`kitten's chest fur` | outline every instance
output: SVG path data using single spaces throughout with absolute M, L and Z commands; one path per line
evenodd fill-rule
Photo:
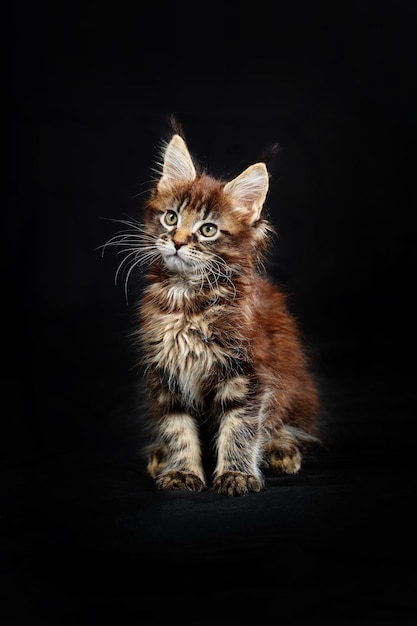
M 146 349 L 146 365 L 159 372 L 167 380 L 171 390 L 180 392 L 183 398 L 193 405 L 202 405 L 209 385 L 227 365 L 230 355 L 230 350 L 225 343 L 231 342 L 227 329 L 227 314 L 225 309 L 219 306 L 208 307 L 201 311 L 177 308 L 165 312 L 156 302 L 145 302 L 143 310 L 145 322 L 143 332 Z

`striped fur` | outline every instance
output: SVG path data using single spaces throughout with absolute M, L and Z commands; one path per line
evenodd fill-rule
M 175 134 L 162 153 L 162 171 L 145 204 L 143 225 L 135 225 L 131 232 L 114 238 L 111 245 L 125 246 L 127 267 L 147 263 L 146 284 L 139 310 L 140 331 L 149 397 L 149 428 L 152 439 L 149 450 L 148 471 L 159 489 L 184 489 L 198 491 L 209 485 L 217 493 L 234 496 L 261 491 L 264 486 L 264 472 L 293 473 L 299 471 L 304 446 L 315 437 L 318 393 L 310 374 L 297 327 L 287 308 L 284 295 L 261 271 L 263 256 L 268 247 L 273 229 L 262 213 L 268 187 L 268 173 L 263 162 L 250 166 L 235 179 L 227 182 L 216 179 L 197 169 L 182 138 Z M 213 457 L 213 475 L 207 473 L 206 460 Z

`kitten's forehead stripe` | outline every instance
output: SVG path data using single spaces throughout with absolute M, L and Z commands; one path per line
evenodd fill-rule
M 203 203 L 202 206 L 203 213 L 202 215 L 202 219 L 205 220 L 207 219 L 208 215 L 209 215 L 211 210 L 208 204 Z
M 188 205 L 190 201 L 190 200 L 189 196 L 186 196 L 178 208 L 178 212 L 182 212 Z
M 187 209 L 191 211 L 194 211 L 197 217 L 202 220 L 206 220 L 210 213 L 211 209 L 210 205 L 203 200 L 195 199 L 192 201 L 190 196 L 186 196 L 181 203 L 177 209 L 178 213 L 182 213 Z

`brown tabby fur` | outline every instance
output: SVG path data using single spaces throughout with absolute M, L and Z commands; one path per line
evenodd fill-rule
M 164 148 L 162 171 L 145 204 L 144 225 L 136 227 L 133 234 L 112 243 L 132 245 L 131 258 L 136 263 L 148 263 L 147 280 L 139 311 L 142 344 L 149 396 L 149 425 L 152 441 L 149 448 L 147 469 L 159 489 L 184 489 L 198 492 L 206 487 L 210 455 L 213 463 L 212 488 L 216 493 L 234 496 L 261 491 L 264 486 L 264 472 L 294 474 L 300 469 L 303 450 L 315 438 L 318 393 L 310 373 L 297 326 L 287 307 L 284 294 L 261 271 L 263 256 L 268 247 L 273 228 L 263 216 L 263 207 L 268 188 L 268 174 L 264 163 L 256 163 L 231 182 L 218 180 L 197 169 L 182 138 L 176 133 Z

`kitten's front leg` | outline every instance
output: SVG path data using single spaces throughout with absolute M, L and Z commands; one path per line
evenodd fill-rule
M 201 459 L 201 452 L 197 426 L 194 419 L 189 414 L 185 413 L 169 413 L 159 420 L 157 428 L 159 444 L 154 447 L 151 452 L 148 465 L 148 472 L 156 481 L 157 488 L 161 490 L 182 489 L 193 491 L 200 491 L 205 487 L 205 482 Z
M 222 415 L 220 419 L 219 428 L 216 444 L 217 452 L 217 463 L 214 474 L 213 490 L 217 493 L 232 496 L 244 495 L 250 492 L 260 492 L 263 488 L 263 478 L 260 468 L 259 410 L 249 404 L 247 397 L 248 384 L 243 377 L 238 377 L 224 384 L 226 385 L 216 394 L 221 396 Z

